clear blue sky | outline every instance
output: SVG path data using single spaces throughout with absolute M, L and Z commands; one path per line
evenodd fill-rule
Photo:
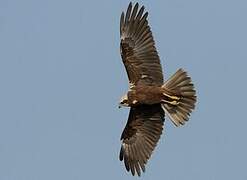
M 120 13 L 127 8 L 129 1 L 116 1 L 48 0 L 37 1 L 25 0 L 0 0 L 0 180 L 57 180 L 110 179 L 133 179 L 130 174 L 125 172 L 124 166 L 118 159 L 120 144 L 120 135 L 125 125 L 129 109 L 117 109 L 119 99 L 128 87 L 126 73 L 122 64 L 119 52 L 119 21 Z M 169 120 L 166 121 L 164 133 L 159 144 L 147 166 L 147 170 L 141 179 L 180 180 L 218 180 L 247 179 L 247 130 L 246 106 L 247 78 L 246 68 L 247 64 L 247 3 L 243 0 L 232 1 L 228 0 L 158 0 L 154 1 L 139 1 L 149 12 L 149 19 L 166 78 L 182 66 L 192 77 L 198 92 L 198 104 L 189 122 L 181 128 L 175 128 Z

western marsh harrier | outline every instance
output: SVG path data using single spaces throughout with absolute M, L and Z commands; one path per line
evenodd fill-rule
M 132 9 L 132 3 L 130 3 L 127 10 L 126 15 L 123 11 L 120 21 L 120 34 L 121 40 L 120 47 L 122 59 L 128 75 L 130 87 L 126 95 L 123 96 L 120 102 L 120 106 L 126 106 L 131 108 L 126 126 L 121 136 L 122 143 L 119 157 L 122 162 L 123 159 L 127 170 L 131 172 L 134 176 L 136 172 L 140 177 L 141 171 L 145 172 L 145 165 L 150 157 L 162 133 L 165 113 L 176 126 L 183 125 L 188 121 L 190 114 L 195 107 L 196 97 L 196 93 L 193 85 L 191 79 L 183 69 L 180 69 L 172 76 L 168 80 L 164 82 L 162 70 L 159 57 L 156 49 L 154 40 L 147 20 L 148 12 L 144 12 L 144 5 L 140 9 L 137 2 Z

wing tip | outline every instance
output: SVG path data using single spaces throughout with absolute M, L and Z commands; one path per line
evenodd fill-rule
M 129 2 L 128 9 L 129 7 L 132 8 L 132 2 L 130 0 L 130 4 Z

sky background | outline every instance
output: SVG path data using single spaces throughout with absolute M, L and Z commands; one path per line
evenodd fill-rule
M 128 108 L 118 109 L 118 101 L 128 88 L 127 76 L 119 54 L 119 20 L 121 12 L 127 8 L 129 1 L 107 0 L 103 1 L 87 0 L 44 0 L 40 1 L 24 0 L 0 0 L 0 180 L 68 180 L 103 179 L 140 179 L 126 172 L 123 164 L 118 159 L 120 144 L 120 136 L 128 116 Z M 139 1 L 149 12 L 149 20 L 160 56 L 165 78 L 172 75 L 178 68 L 183 67 L 191 76 L 198 93 L 198 104 L 188 123 L 181 128 L 177 128 L 167 119 L 162 137 L 141 179 L 171 180 L 218 180 L 247 179 L 247 130 L 246 106 L 247 78 L 246 68 L 247 64 L 247 3 L 243 0 L 158 0 L 154 1 Z

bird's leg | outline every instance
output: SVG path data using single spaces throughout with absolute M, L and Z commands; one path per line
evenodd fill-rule
M 171 99 L 176 101 L 180 100 L 180 97 L 176 96 L 173 96 L 166 93 L 163 93 L 163 95 L 164 95 Z
M 179 103 L 179 102 L 175 100 L 171 101 L 163 100 L 161 101 L 172 105 L 178 105 Z
M 180 99 L 180 97 L 173 95 L 169 95 L 168 93 L 164 92 L 163 93 L 163 94 L 166 98 L 165 97 L 162 101 L 169 104 L 173 105 L 177 105 L 180 103 L 178 102 Z

